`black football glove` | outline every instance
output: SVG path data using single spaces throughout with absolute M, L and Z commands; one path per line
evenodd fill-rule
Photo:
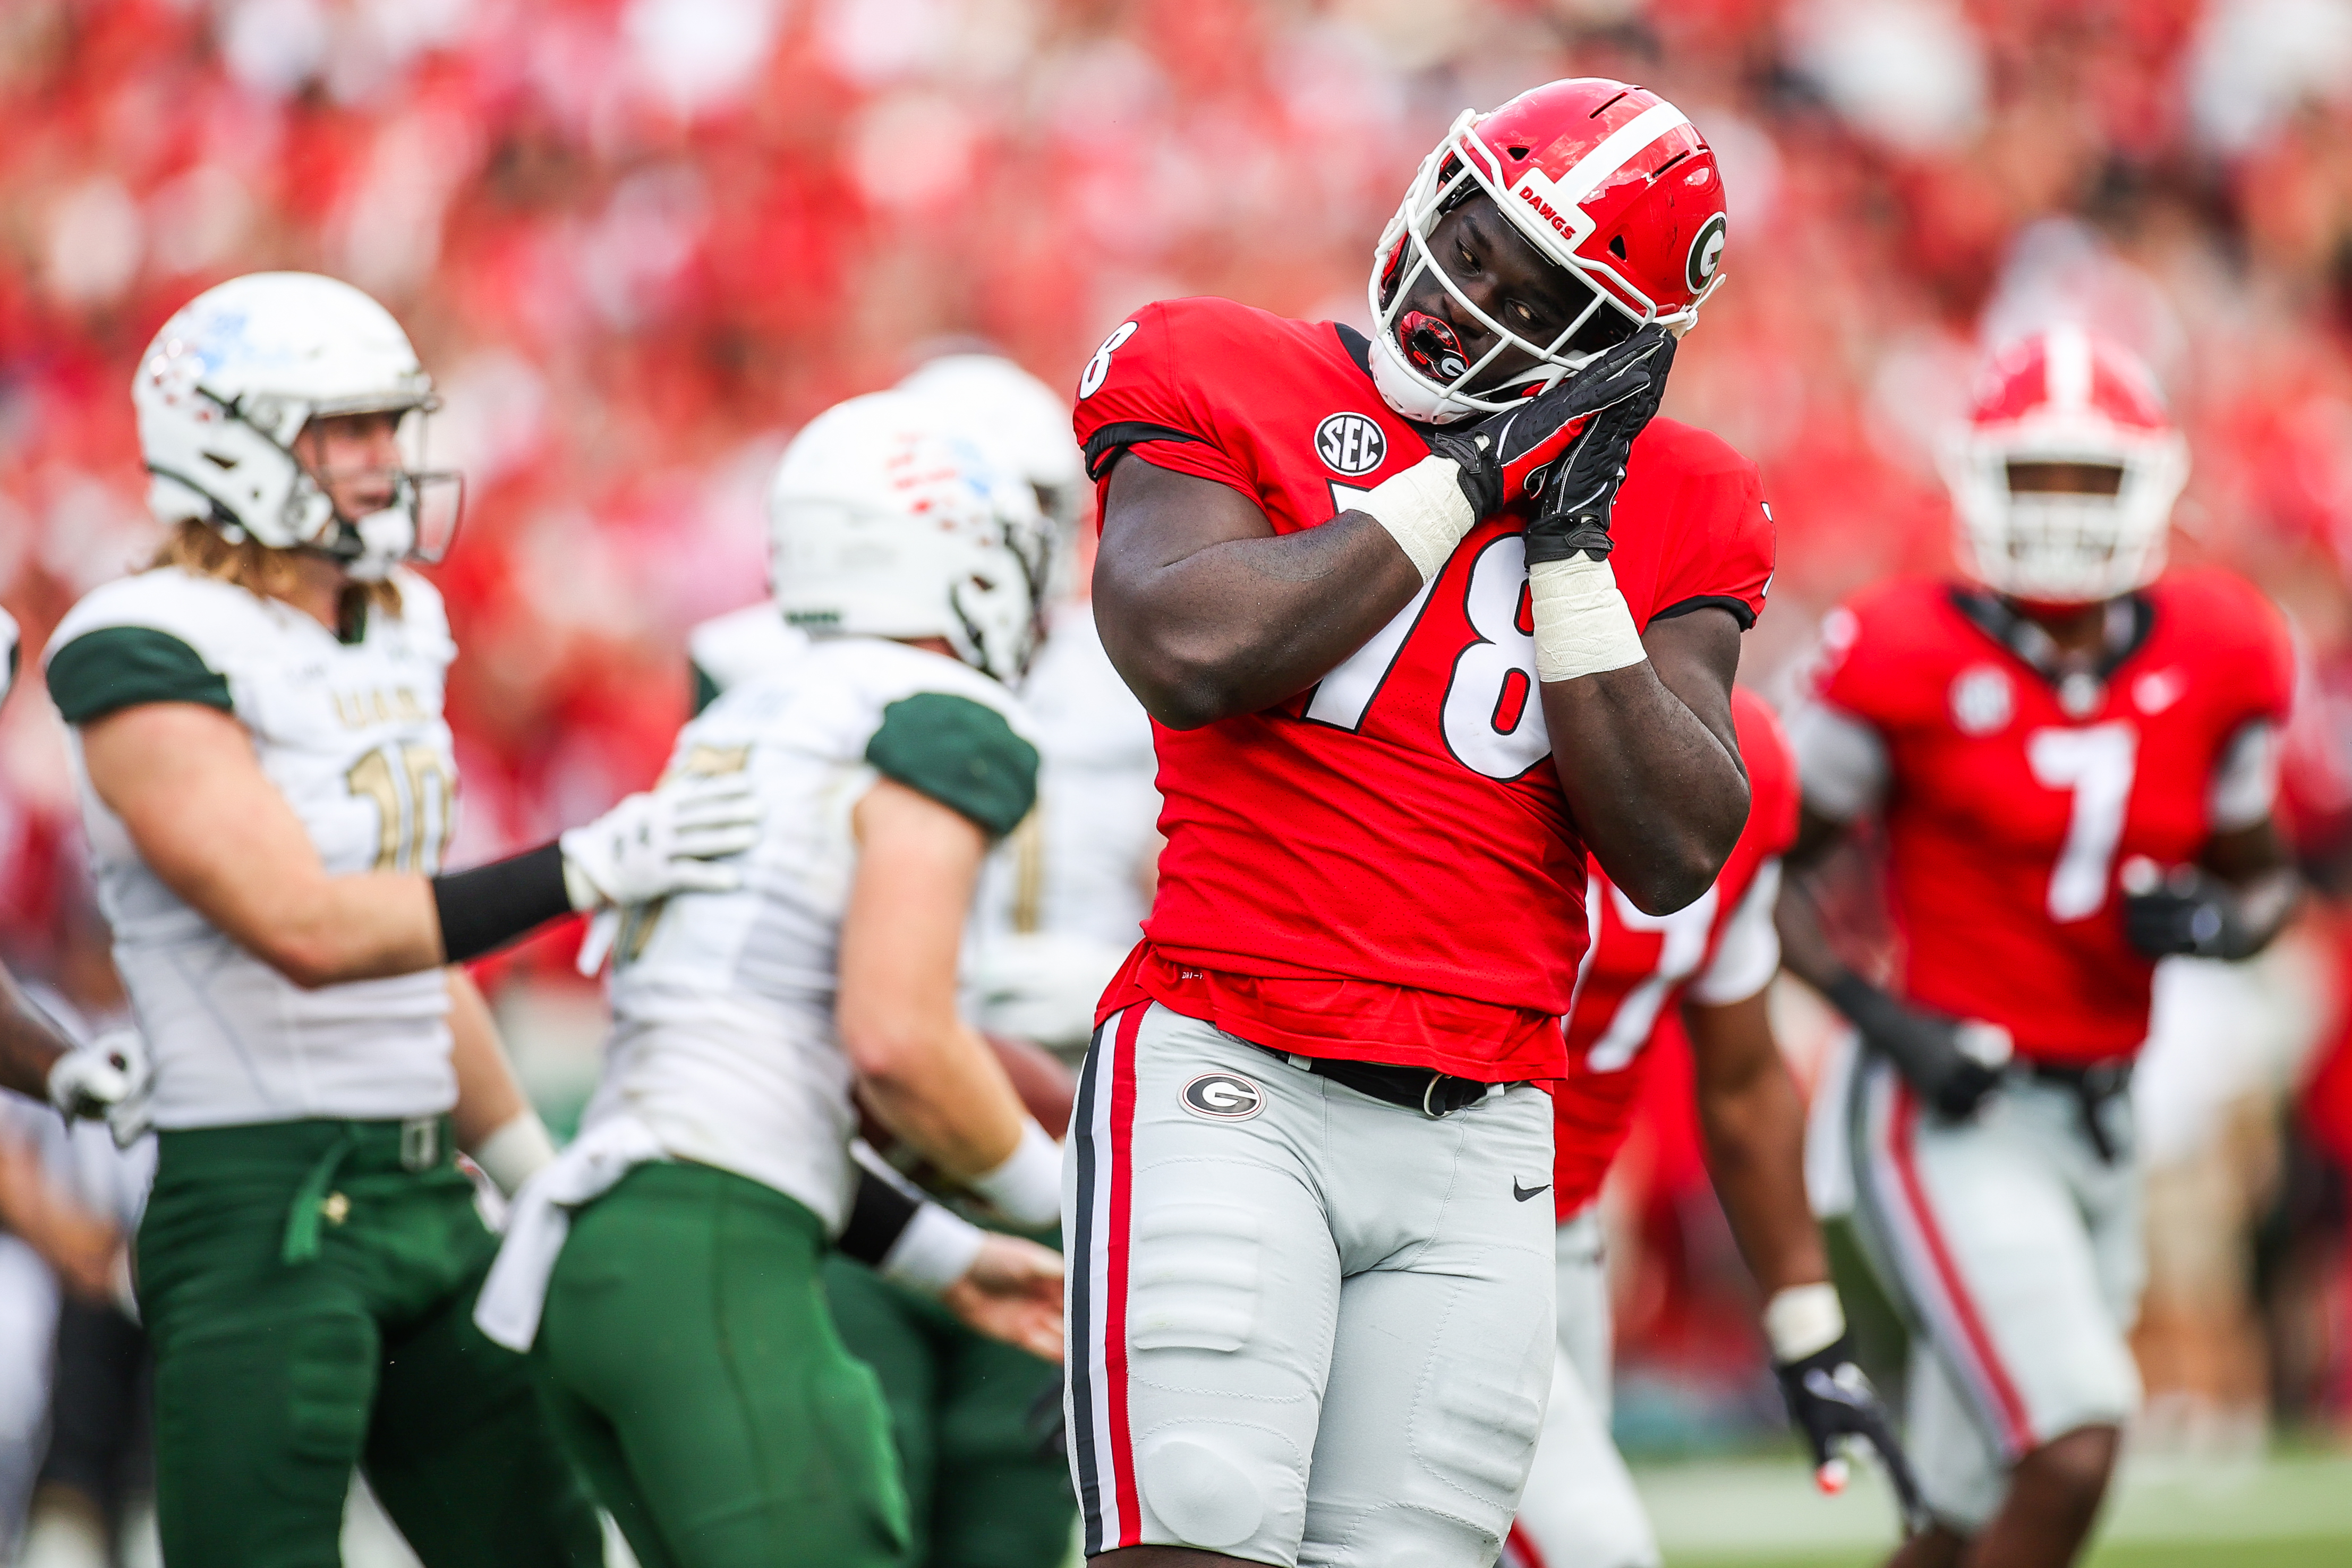
M 2165 874 L 2148 860 L 2138 859 L 2125 868 L 2122 906 L 2126 936 L 2136 949 L 2153 959 L 2183 954 L 2235 961 L 2252 955 L 2257 945 L 2242 911 L 2240 901 L 2230 888 L 2197 867 L 2183 865 Z
M 1865 1046 L 1887 1057 L 1915 1089 L 1942 1115 L 1958 1121 L 1970 1116 L 2000 1081 L 2011 1046 L 2007 1032 L 1995 1026 L 1953 1018 L 1908 1005 L 1849 973 L 1829 988 L 1828 998 L 1854 1024 Z
M 1671 363 L 1674 340 L 1662 327 L 1643 328 L 1548 390 L 1509 408 L 1471 423 L 1438 428 L 1430 437 L 1433 453 L 1457 462 L 1462 488 L 1476 516 L 1484 518 L 1528 496 L 1530 477 L 1559 460 L 1599 412 L 1656 390 L 1662 393 L 1665 365 Z
M 1609 531 L 1614 501 L 1625 477 L 1632 444 L 1658 411 L 1675 350 L 1675 340 L 1657 328 L 1664 345 L 1644 362 L 1649 379 L 1643 388 L 1592 416 L 1571 438 L 1564 454 L 1549 470 L 1531 474 L 1527 488 L 1541 497 L 1539 510 L 1525 529 L 1525 554 L 1528 563 L 1569 559 L 1580 551 L 1594 562 L 1605 559 L 1613 546 Z
M 1874 1449 L 1895 1492 L 1908 1534 L 1918 1534 L 1932 1523 L 1906 1452 L 1895 1436 L 1892 1418 L 1874 1389 L 1853 1359 L 1849 1337 L 1843 1336 L 1831 1345 L 1799 1361 L 1776 1364 L 1774 1369 L 1793 1425 L 1804 1435 L 1814 1462 L 1817 1484 L 1826 1492 L 1841 1491 L 1846 1481 L 1844 1448 L 1859 1441 Z

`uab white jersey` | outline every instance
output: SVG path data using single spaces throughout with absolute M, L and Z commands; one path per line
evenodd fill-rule
M 998 683 L 954 659 L 893 642 L 862 637 L 818 638 L 782 668 L 734 685 L 681 731 L 670 763 L 674 773 L 750 773 L 763 807 L 759 844 L 743 855 L 744 885 L 730 892 L 681 894 L 632 911 L 617 940 L 610 997 L 614 1018 L 603 1081 L 587 1114 L 589 1124 L 625 1112 L 645 1122 L 670 1154 L 733 1171 L 796 1198 L 835 1230 L 844 1223 L 852 1185 L 850 1072 L 834 1026 L 838 939 L 858 859 L 851 813 L 879 778 L 891 778 L 954 809 L 998 837 L 1026 816 L 1035 795 L 1036 753 L 1017 703 Z
M 749 679 L 778 672 L 809 647 L 808 635 L 784 623 L 781 608 L 771 599 L 696 625 L 689 633 L 688 652 L 693 672 L 695 711 L 698 711 L 721 692 Z
M 262 769 L 297 815 L 331 876 L 381 870 L 436 873 L 455 825 L 457 779 L 443 705 L 445 672 L 455 652 L 437 591 L 412 574 L 395 573 L 402 612 L 368 611 L 356 640 L 345 641 L 298 609 L 226 583 L 164 567 L 100 586 L 69 612 L 52 639 L 47 668 L 52 695 L 74 731 L 73 766 L 102 908 L 113 930 L 115 956 L 156 1061 L 155 1122 L 163 1129 L 241 1124 L 312 1118 L 392 1119 L 438 1113 L 455 1103 L 444 977 L 439 971 L 303 990 L 245 951 L 177 896 L 141 861 L 121 820 L 96 796 L 81 762 L 79 728 L 124 708 L 154 701 L 199 702 L 232 714 L 247 730 Z
M 1150 903 L 1159 843 L 1155 753 L 1149 718 L 1108 658 L 1087 605 L 1066 605 L 1060 611 L 1021 692 L 1044 754 L 1037 809 L 989 864 L 978 901 L 977 932 L 966 978 L 982 1026 L 1073 1051 L 1085 1049 L 1101 993 L 1138 940 Z

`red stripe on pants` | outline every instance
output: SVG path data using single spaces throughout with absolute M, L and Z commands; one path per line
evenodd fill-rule
M 1130 1237 L 1132 1139 L 1137 1095 L 1134 1049 L 1141 1021 L 1153 1003 L 1144 1002 L 1129 1006 L 1120 1017 L 1115 1039 L 1109 1117 L 1110 1170 L 1106 1231 L 1108 1249 L 1104 1331 L 1110 1459 L 1116 1487 L 1120 1525 L 1118 1548 L 1141 1544 L 1139 1503 L 1130 1435 L 1128 1377 L 1127 1307 Z
M 2029 1415 L 2023 1401 L 2008 1374 L 1937 1226 L 1916 1170 L 1914 1144 L 1919 1104 L 1907 1083 L 1896 1080 L 1889 1147 L 1900 1185 L 1943 1289 L 1998 1404 L 2006 1443 L 2013 1455 L 2025 1453 L 2034 1446 Z

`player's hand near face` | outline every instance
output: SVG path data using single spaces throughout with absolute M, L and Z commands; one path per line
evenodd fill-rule
M 1460 485 L 1476 517 L 1489 515 L 1532 494 L 1544 493 L 1547 515 L 1563 489 L 1580 498 L 1580 508 L 1596 507 L 1604 535 L 1609 508 L 1633 438 L 1657 409 L 1673 356 L 1674 341 L 1661 326 L 1645 327 L 1555 386 L 1517 406 L 1462 426 L 1439 427 L 1430 439 L 1433 453 L 1458 464 Z M 1540 552 L 1538 542 L 1542 519 L 1528 527 L 1528 560 L 1562 558 L 1566 552 Z M 1575 475 L 1575 483 L 1548 485 L 1542 478 L 1555 463 L 1561 467 L 1554 480 Z
M 966 1273 L 941 1292 L 940 1301 L 972 1330 L 1022 1349 L 1044 1360 L 1058 1363 L 1062 1359 L 1064 1341 L 1064 1264 L 1059 1253 L 1023 1237 L 990 1233 Z

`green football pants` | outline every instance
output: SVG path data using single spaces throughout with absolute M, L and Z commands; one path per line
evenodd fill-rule
M 908 1519 L 880 1392 L 872 1373 L 847 1355 L 826 1309 L 817 1272 L 827 1244 L 819 1221 L 804 1206 L 762 1184 L 706 1165 L 662 1162 L 639 1166 L 577 1215 L 551 1277 L 533 1355 L 558 1432 L 646 1568 L 890 1568 L 904 1552 Z
M 174 1568 L 336 1568 L 345 1501 L 355 1463 L 426 1568 L 593 1568 L 602 1563 L 602 1534 L 586 1490 L 562 1458 L 535 1398 L 528 1363 L 484 1340 L 471 1321 L 474 1299 L 496 1245 L 475 1209 L 471 1185 L 455 1165 L 446 1121 L 408 1122 L 308 1121 L 162 1132 L 156 1179 L 137 1241 L 140 1303 L 154 1348 L 157 1504 L 164 1559 Z
M 1059 1568 L 1070 1552 L 1076 1508 L 1066 1456 L 1050 1437 L 1060 1416 L 1061 1369 L 969 1329 L 935 1302 L 879 1278 L 865 1267 L 835 1255 L 825 1263 L 825 1286 L 843 1340 L 879 1376 L 889 1408 L 909 1503 L 912 1541 L 900 1568 Z

